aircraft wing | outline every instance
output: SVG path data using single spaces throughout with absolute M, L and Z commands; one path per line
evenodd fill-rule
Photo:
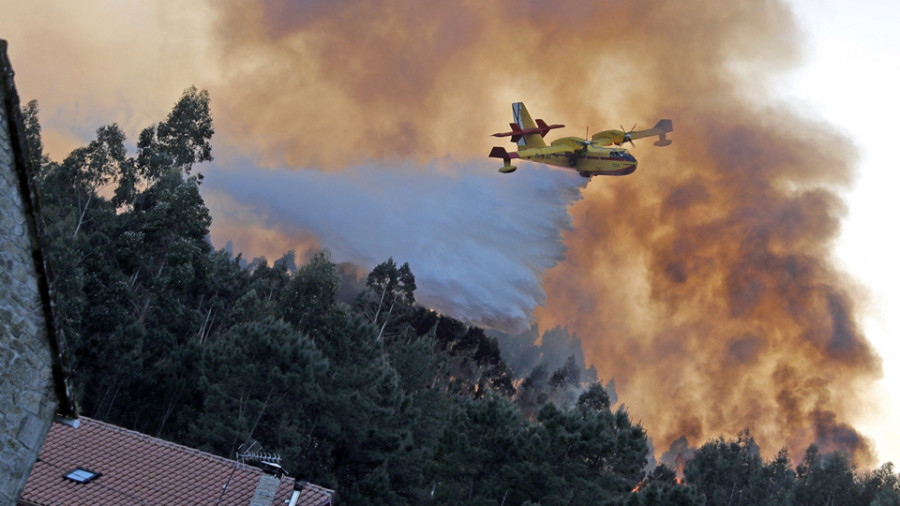
M 611 137 L 604 134 L 595 134 L 590 143 L 595 146 L 606 146 L 612 144 L 617 143 L 617 140 Z M 618 142 L 622 142 L 621 138 Z M 621 134 L 619 138 L 623 137 Z
M 659 139 L 654 144 L 658 146 L 665 146 L 671 144 L 671 140 L 667 139 L 665 134 L 673 131 L 672 121 L 669 119 L 660 119 L 653 128 L 639 131 L 634 131 L 630 133 L 630 140 L 655 136 L 659 136 Z
M 517 151 L 520 158 L 528 158 L 540 155 L 545 155 L 565 153 L 573 153 L 576 149 L 569 145 L 553 145 L 544 147 L 532 148 Z

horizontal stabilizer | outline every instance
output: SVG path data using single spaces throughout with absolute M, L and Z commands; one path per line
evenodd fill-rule
M 496 146 L 492 148 L 489 157 L 509 159 L 510 157 L 506 150 L 501 147 Z
M 511 153 L 507 152 L 503 147 L 493 147 L 488 157 L 502 158 L 505 164 L 498 171 L 502 173 L 509 173 L 513 172 L 518 168 L 510 163 L 511 158 L 518 158 L 519 156 L 517 152 Z
M 543 137 L 550 131 L 548 130 L 562 128 L 566 125 L 559 124 L 548 125 L 545 121 L 541 119 L 537 119 L 536 122 L 538 126 L 538 130 L 542 137 Z
M 532 128 L 522 128 L 516 123 L 509 123 L 513 131 L 493 134 L 491 135 L 495 137 L 511 137 L 511 142 L 517 142 L 526 135 L 534 134 L 538 134 L 543 138 L 550 130 L 564 127 L 566 125 L 558 124 L 548 125 L 543 119 L 536 119 L 537 126 Z

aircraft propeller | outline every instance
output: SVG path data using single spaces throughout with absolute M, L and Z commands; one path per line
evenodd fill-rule
M 594 147 L 594 140 L 588 140 L 589 130 L 589 125 L 586 129 L 585 137 L 583 141 L 581 141 L 581 144 L 585 147 L 582 149 L 586 150 L 589 146 Z
M 634 144 L 631 138 L 631 134 L 634 130 L 636 128 L 636 124 L 628 131 L 626 133 L 623 126 L 620 123 L 620 126 L 623 132 L 625 132 L 623 141 L 623 143 L 627 141 L 629 143 L 633 146 L 634 146 Z

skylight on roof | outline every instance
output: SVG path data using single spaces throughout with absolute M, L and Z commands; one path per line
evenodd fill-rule
M 67 479 L 74 481 L 78 483 L 86 483 L 100 476 L 100 473 L 95 472 L 82 468 L 76 468 L 76 469 L 68 473 L 64 477 Z

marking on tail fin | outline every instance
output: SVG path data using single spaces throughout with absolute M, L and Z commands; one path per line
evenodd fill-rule
M 521 114 L 521 110 L 523 106 L 523 102 L 517 102 L 512 104 L 514 120 L 519 127 L 520 128 L 524 128 Z M 525 146 L 526 142 L 523 135 L 513 140 L 520 146 Z
M 512 104 L 514 119 L 515 123 L 520 127 L 524 128 L 521 115 L 521 110 L 523 106 L 523 102 L 517 102 Z

